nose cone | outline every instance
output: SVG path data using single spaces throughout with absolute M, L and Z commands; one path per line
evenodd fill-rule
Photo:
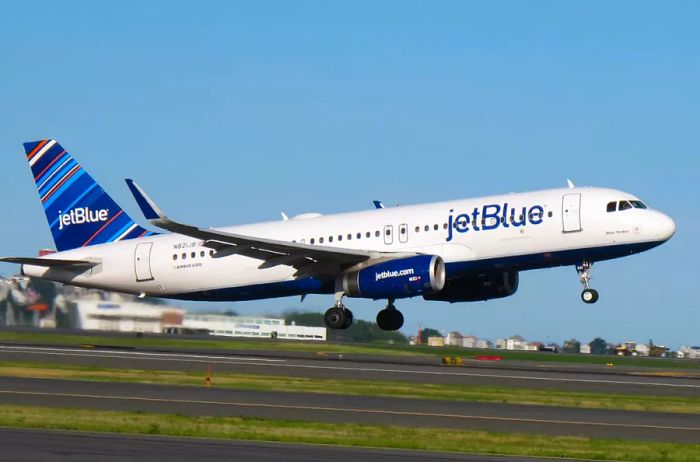
M 662 213 L 658 213 L 658 217 L 655 217 L 654 223 L 655 237 L 660 240 L 665 241 L 669 239 L 674 235 L 676 230 L 676 226 L 674 220 L 668 216 Z

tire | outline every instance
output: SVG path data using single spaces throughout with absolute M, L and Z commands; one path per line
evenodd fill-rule
M 383 330 L 390 331 L 394 331 L 399 329 L 403 326 L 404 318 L 401 312 L 395 309 L 382 309 L 377 315 L 376 321 L 379 328 Z
M 404 317 L 402 313 L 398 310 L 394 309 L 395 310 L 391 310 L 391 327 L 393 327 L 389 330 L 395 331 L 398 330 L 403 326 L 404 322 Z
M 353 314 L 350 310 L 346 308 L 345 310 L 346 320 L 342 328 L 342 329 L 346 329 L 352 326 L 353 320 L 354 319 Z
M 328 328 L 335 329 L 342 329 L 347 321 L 347 316 L 345 312 L 346 310 L 342 308 L 336 307 L 332 307 L 326 311 L 324 317 L 324 321 Z
M 581 294 L 581 298 L 583 302 L 588 304 L 592 304 L 597 302 L 599 298 L 599 293 L 594 289 L 585 289 Z

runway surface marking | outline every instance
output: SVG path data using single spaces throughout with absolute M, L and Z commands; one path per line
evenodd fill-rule
M 71 398 L 99 399 L 144 402 L 155 402 L 179 404 L 194 404 L 238 407 L 283 409 L 294 410 L 354 413 L 361 414 L 377 414 L 422 417 L 452 418 L 466 420 L 478 420 L 552 424 L 643 429 L 689 431 L 700 432 L 700 427 L 684 427 L 641 424 L 626 424 L 620 423 L 575 421 L 554 419 L 538 419 L 490 416 L 402 411 L 371 409 L 314 406 L 288 405 L 261 403 L 252 403 L 229 401 L 199 400 L 185 400 L 160 398 L 137 397 L 113 395 L 98 395 L 71 393 L 58 393 L 6 390 L 0 390 L 0 394 L 9 395 L 44 396 Z
M 199 354 L 189 354 L 128 351 L 113 351 L 57 348 L 39 347 L 24 347 L 0 346 L 0 351 L 17 352 L 32 354 L 76 356 L 93 356 L 117 358 L 123 359 L 125 357 L 136 359 L 152 359 L 178 361 L 210 362 L 202 360 L 216 360 L 229 362 L 238 361 L 250 362 L 255 361 L 270 363 L 285 362 L 285 359 L 275 359 L 254 357 L 234 356 L 218 356 Z M 173 358 L 168 358 L 168 356 L 176 356 Z
M 548 377 L 543 377 L 526 375 L 492 374 L 476 372 L 430 371 L 399 369 L 359 367 L 330 366 L 299 364 L 289 364 L 287 360 L 279 359 L 219 356 L 211 356 L 192 354 L 133 352 L 122 352 L 90 350 L 31 347 L 16 347 L 0 346 L 0 351 L 45 355 L 97 357 L 124 359 L 192 362 L 212 364 L 245 364 L 251 366 L 268 366 L 309 369 L 334 370 L 356 372 L 370 372 L 427 375 L 488 378 L 522 380 L 531 380 L 547 382 L 583 383 L 622 385 L 631 385 L 696 389 L 700 389 L 700 384 L 686 384 L 662 382 L 652 382 L 625 380 L 595 379 Z

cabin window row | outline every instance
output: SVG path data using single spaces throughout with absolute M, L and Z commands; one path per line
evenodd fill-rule
M 173 261 L 177 261 L 178 259 L 185 260 L 188 258 L 188 252 L 184 252 L 179 255 L 177 253 L 173 254 L 173 258 L 172 256 Z M 192 259 L 197 258 L 197 252 L 193 251 L 194 252 L 190 252 L 189 257 Z M 199 257 L 204 258 L 207 254 L 208 253 L 203 250 L 202 249 L 199 253 Z M 208 254 L 209 256 L 213 256 L 214 254 L 214 250 L 209 250 Z

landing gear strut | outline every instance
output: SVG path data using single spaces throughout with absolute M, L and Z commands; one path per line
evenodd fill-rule
M 342 299 L 345 293 L 340 292 L 336 294 L 336 300 L 334 306 L 327 310 L 324 316 L 324 320 L 327 326 L 332 329 L 347 329 L 353 324 L 353 313 L 342 303 Z
M 592 304 L 597 302 L 599 297 L 598 291 L 594 289 L 590 288 L 590 281 L 592 278 L 590 275 L 590 271 L 592 263 L 584 260 L 581 264 L 576 266 L 576 269 L 579 275 L 580 282 L 584 285 L 584 289 L 581 294 L 582 301 L 588 304 Z
M 380 311 L 376 317 L 376 321 L 379 328 L 383 330 L 389 330 L 394 331 L 399 329 L 403 326 L 404 318 L 401 312 L 393 304 L 394 300 L 389 298 L 386 308 Z

